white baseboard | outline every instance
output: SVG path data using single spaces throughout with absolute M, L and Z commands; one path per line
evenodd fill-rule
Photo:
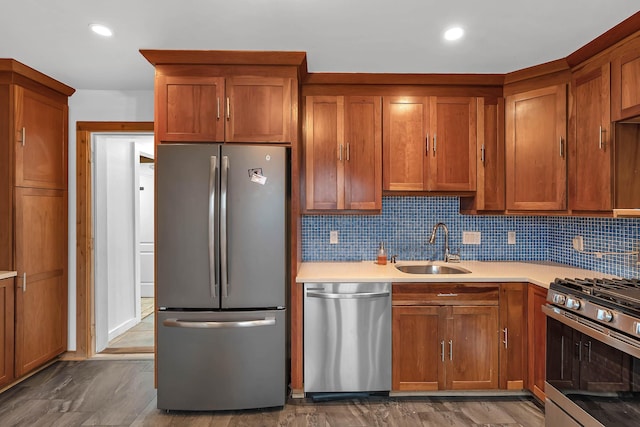
M 128 320 L 117 327 L 110 331 L 109 330 L 108 339 L 109 342 L 115 338 L 122 334 L 134 326 L 139 323 L 135 317 L 133 318 Z
M 141 283 L 140 292 L 141 297 L 154 297 L 154 287 L 153 283 Z

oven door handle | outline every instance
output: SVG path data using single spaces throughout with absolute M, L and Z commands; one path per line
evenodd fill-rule
M 601 332 L 585 324 L 588 321 L 579 321 L 565 316 L 560 309 L 547 305 L 543 305 L 542 310 L 545 315 L 566 325 L 592 338 L 637 358 L 640 358 L 640 343 L 634 345 L 631 342 L 623 341 L 607 334 L 612 331 L 610 331 L 600 325 L 597 326 L 608 333 Z

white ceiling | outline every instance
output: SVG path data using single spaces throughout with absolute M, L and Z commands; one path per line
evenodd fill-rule
M 284 50 L 306 51 L 309 72 L 444 73 L 505 73 L 564 57 L 640 10 L 637 0 L 539 0 L 533 1 L 489 0 L 200 0 L 4 0 L 0 10 L 0 57 L 15 59 L 77 89 L 135 90 L 153 88 L 153 67 L 139 54 L 139 49 Z M 454 23 L 466 28 L 466 37 L 458 42 L 444 42 L 440 34 Z M 108 40 L 94 34 L 88 28 L 89 23 L 103 23 L 113 28 L 114 36 Z

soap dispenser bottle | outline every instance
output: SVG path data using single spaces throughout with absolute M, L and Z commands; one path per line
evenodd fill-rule
M 384 242 L 381 242 L 378 250 L 377 257 L 377 264 L 382 265 L 386 265 L 387 263 L 387 253 L 384 247 Z

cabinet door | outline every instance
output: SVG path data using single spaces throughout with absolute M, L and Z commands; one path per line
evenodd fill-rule
M 476 148 L 477 126 L 477 113 L 476 98 L 468 97 L 431 97 L 430 104 L 430 125 L 433 140 L 431 151 L 428 155 L 429 159 L 429 177 L 428 190 L 449 191 L 472 191 L 476 189 Z
M 18 287 L 15 300 L 15 375 L 20 376 L 36 368 L 66 350 L 67 342 L 67 199 L 65 191 L 16 188 L 16 268 L 18 272 Z
M 611 80 L 612 120 L 616 121 L 640 115 L 640 42 L 635 41 L 636 46 L 629 48 L 627 52 L 612 59 Z
M 610 128 L 610 107 L 609 84 L 610 80 L 609 63 L 599 68 L 576 76 L 573 85 L 575 103 L 572 127 L 574 131 L 574 140 L 571 148 L 572 158 L 571 167 L 569 173 L 569 206 L 571 210 L 599 211 L 612 209 L 612 182 L 611 169 L 613 149 Z
M 4 386 L 12 381 L 14 377 L 13 373 L 14 347 L 14 278 L 0 280 L 0 387 Z
M 306 100 L 306 120 L 304 146 L 305 164 L 306 210 L 335 210 L 344 208 L 344 171 L 343 167 L 344 105 L 343 97 L 327 96 L 308 96 Z
M 501 341 L 499 345 L 500 351 L 500 389 L 524 389 L 526 374 L 526 325 L 527 321 L 526 308 L 527 284 L 521 283 L 507 283 L 500 286 L 500 325 Z
M 155 129 L 157 142 L 220 142 L 224 140 L 224 78 L 218 77 L 187 77 L 159 75 L 156 79 L 156 112 Z
M 478 161 L 476 203 L 476 210 L 492 210 L 499 211 L 505 209 L 505 170 L 504 121 L 504 98 L 485 99 L 479 98 L 478 111 L 478 152 L 477 157 Z
M 344 167 L 344 189 L 345 209 L 362 210 L 380 210 L 382 206 L 382 149 L 381 98 L 373 96 L 365 97 L 346 97 L 345 101 L 344 138 L 346 149 Z
M 392 309 L 393 326 L 392 333 L 392 390 L 432 391 L 444 387 L 443 357 L 443 350 L 444 342 L 442 338 L 444 331 L 440 329 L 443 324 L 440 320 L 442 308 L 438 306 L 417 306 L 413 307 L 397 306 Z
M 67 106 L 30 90 L 14 85 L 15 111 L 16 159 L 16 178 L 15 185 L 20 187 L 65 189 L 67 184 L 67 142 L 68 112 Z
M 498 306 L 454 306 L 448 308 L 446 342 L 447 354 L 445 358 L 446 388 L 453 390 L 494 389 L 498 388 Z
M 411 191 L 421 191 L 426 189 L 425 184 L 428 172 L 426 151 L 429 151 L 428 136 L 429 116 L 429 98 L 421 97 L 384 97 L 383 120 L 383 176 L 384 190 Z
M 226 92 L 227 96 L 225 138 L 226 142 L 290 142 L 291 122 L 291 93 L 292 79 L 275 77 L 229 77 L 226 81 Z
M 509 96 L 506 101 L 506 208 L 514 210 L 566 210 L 566 85 L 562 84 Z
M 542 311 L 542 307 L 546 302 L 546 296 L 547 290 L 538 286 L 530 283 L 528 287 L 527 303 L 528 307 L 527 311 L 528 321 L 527 327 L 528 339 L 528 389 L 541 401 L 545 400 L 544 386 L 545 378 L 546 352 L 546 317 Z

